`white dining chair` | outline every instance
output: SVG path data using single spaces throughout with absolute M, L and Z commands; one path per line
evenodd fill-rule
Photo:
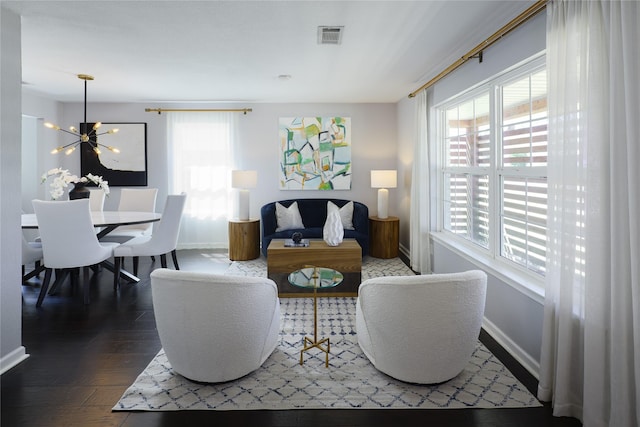
M 90 211 L 95 212 L 102 212 L 104 209 L 104 205 L 106 194 L 102 189 L 98 188 L 89 188 Z M 96 228 L 95 232 L 99 232 L 103 230 L 103 228 Z
M 115 266 L 114 289 L 117 289 L 119 285 L 119 274 L 124 257 L 133 257 L 133 274 L 137 276 L 138 264 L 138 260 L 140 256 L 154 256 L 159 255 L 161 260 L 161 266 L 166 269 L 167 265 L 166 254 L 171 253 L 174 266 L 176 270 L 179 270 L 176 251 L 178 237 L 182 215 L 186 199 L 186 193 L 178 195 L 168 195 L 163 212 L 160 220 L 150 236 L 140 236 L 120 245 L 114 249 Z
M 22 282 L 24 283 L 30 279 L 38 276 L 44 270 L 44 266 L 42 263 L 43 255 L 43 251 L 41 242 L 28 242 L 24 235 L 22 237 Z M 26 272 L 26 266 L 34 263 L 34 269 L 27 273 Z
M 72 272 L 72 284 L 77 279 L 79 268 L 84 266 L 84 301 L 87 305 L 90 301 L 88 267 L 98 264 L 113 256 L 113 250 L 120 244 L 112 242 L 102 243 L 97 238 L 91 218 L 90 203 L 89 198 L 69 201 L 49 201 L 33 200 L 33 205 L 37 220 L 42 244 L 45 275 L 36 306 L 40 307 L 47 293 L 53 269 Z
M 104 204 L 106 196 L 105 192 L 101 189 L 97 188 L 92 188 L 94 189 L 89 189 L 90 193 L 89 199 L 90 201 L 90 211 L 104 211 Z
M 144 188 L 140 189 L 124 188 L 121 190 L 118 211 L 128 211 L 151 212 L 155 212 L 158 188 Z M 152 224 L 150 223 L 121 226 L 113 231 L 106 237 L 105 241 L 113 241 L 113 238 L 133 238 L 146 235 L 150 235 L 152 231 Z

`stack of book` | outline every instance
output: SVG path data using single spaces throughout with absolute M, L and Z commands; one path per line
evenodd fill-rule
M 302 239 L 298 242 L 296 242 L 291 239 L 286 239 L 284 243 L 285 248 L 286 247 L 308 247 L 309 245 L 309 240 L 307 239 Z

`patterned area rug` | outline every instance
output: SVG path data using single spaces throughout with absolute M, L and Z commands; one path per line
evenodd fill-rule
M 439 385 L 415 385 L 398 381 L 377 371 L 362 352 L 357 342 L 355 327 L 355 297 L 332 298 L 318 298 L 318 336 L 331 338 L 331 350 L 328 369 L 324 363 L 324 354 L 315 349 L 305 353 L 304 365 L 298 364 L 303 337 L 313 333 L 313 300 L 309 298 L 293 298 L 281 299 L 282 322 L 279 345 L 261 368 L 238 380 L 217 384 L 193 383 L 173 371 L 162 349 L 114 407 L 114 411 L 232 410 L 342 408 L 421 408 L 425 409 L 522 407 L 541 406 L 534 396 L 512 375 L 500 361 L 479 342 L 465 370 L 454 379 Z
M 399 258 L 381 259 L 364 256 L 362 263 L 362 281 L 375 277 L 405 275 L 411 275 L 416 274 Z M 261 257 L 254 260 L 248 261 L 234 261 L 228 269 L 226 274 L 233 275 L 256 276 L 267 277 L 267 266 L 265 257 Z

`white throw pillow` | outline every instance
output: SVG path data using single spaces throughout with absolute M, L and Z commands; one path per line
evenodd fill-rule
M 353 201 L 348 202 L 344 206 L 340 208 L 332 202 L 328 200 L 327 209 L 327 217 L 332 210 L 337 210 L 341 219 L 344 230 L 354 230 L 353 222 L 352 222 L 354 206 Z
M 282 204 L 276 202 L 276 219 L 277 223 L 276 232 L 292 229 L 300 229 L 305 228 L 298 208 L 297 202 L 293 202 L 287 209 Z

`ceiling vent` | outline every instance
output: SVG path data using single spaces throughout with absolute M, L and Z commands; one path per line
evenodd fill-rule
M 337 45 L 341 44 L 342 39 L 342 35 L 344 27 L 342 26 L 318 26 L 318 44 L 325 45 Z

